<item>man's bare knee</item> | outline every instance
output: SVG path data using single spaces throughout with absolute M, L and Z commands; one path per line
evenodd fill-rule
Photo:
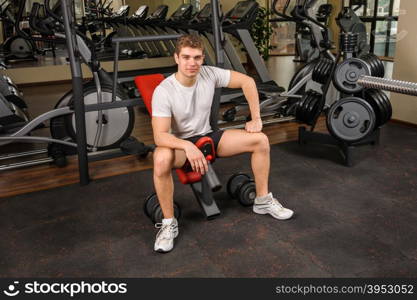
M 174 150 L 168 148 L 162 147 L 157 147 L 153 154 L 154 168 L 154 175 L 158 177 L 163 176 L 169 173 L 170 173 L 174 163 Z
M 257 134 L 256 144 L 255 151 L 262 152 L 269 152 L 270 150 L 270 145 L 269 141 L 268 136 L 261 132 Z

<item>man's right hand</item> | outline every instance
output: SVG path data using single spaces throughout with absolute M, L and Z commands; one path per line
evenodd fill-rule
M 188 160 L 189 161 L 193 171 L 198 172 L 203 175 L 208 171 L 208 164 L 206 159 L 201 151 L 196 145 L 191 142 L 189 142 L 184 150 L 185 150 L 186 156 Z

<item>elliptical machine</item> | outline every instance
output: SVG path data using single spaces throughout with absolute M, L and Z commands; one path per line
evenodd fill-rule
M 274 115 L 276 123 L 282 120 L 290 120 L 294 116 L 301 119 L 301 114 L 297 114 L 297 104 L 305 98 L 308 98 L 311 106 L 307 107 L 308 110 L 315 110 L 323 92 L 323 87 L 328 77 L 328 72 L 334 65 L 335 58 L 330 51 L 332 47 L 328 28 L 316 20 L 311 16 L 313 13 L 313 8 L 317 0 L 306 0 L 299 9 L 303 11 L 302 15 L 304 19 L 299 19 L 298 22 L 303 22 L 304 26 L 309 26 L 313 37 L 320 50 L 320 57 L 299 69 L 292 79 L 287 92 L 279 93 L 260 103 L 261 116 L 263 112 L 263 106 L 264 104 L 268 115 Z M 249 116 L 249 106 L 240 104 L 225 111 L 222 118 L 229 121 L 234 119 L 230 118 L 240 115 Z M 326 99 L 336 99 L 335 90 L 331 87 L 326 94 Z M 275 9 L 275 13 L 280 17 L 279 20 L 292 20 L 292 16 L 284 15 Z M 274 0 L 272 8 L 274 8 L 278 0 Z M 270 21 L 275 21 L 278 19 L 273 19 Z M 268 109 L 273 106 L 273 109 Z
M 0 4 L 0 15 L 4 25 L 8 23 L 14 28 L 17 34 L 14 35 L 6 39 L 2 46 L 5 57 L 5 62 L 12 61 L 20 61 L 37 60 L 37 58 L 35 57 L 37 49 L 35 43 L 31 40 L 26 38 L 18 33 L 22 33 L 20 29 L 20 19 L 16 19 L 14 15 L 10 11 L 12 5 L 11 1 L 7 0 L 3 0 Z M 19 27 L 19 32 L 15 29 Z M 27 33 L 23 33 L 25 35 Z
M 310 26 L 304 22 L 305 18 L 303 6 L 305 2 L 301 1 L 297 1 L 297 3 L 291 12 L 292 17 L 293 17 L 296 24 L 295 48 L 296 56 L 293 62 L 299 62 L 308 63 L 320 57 L 321 46 L 317 44 Z M 324 25 L 328 27 L 328 22 L 333 8 L 331 4 L 321 4 L 317 10 L 316 16 L 316 20 Z M 288 6 L 290 0 L 287 0 L 286 6 L 284 8 L 284 16 Z M 315 10 L 315 6 L 310 8 Z
M 93 158 L 94 155 L 103 156 L 102 150 L 114 149 L 115 151 L 106 152 L 109 158 L 125 154 L 121 150 L 124 146 L 123 142 L 127 142 L 130 153 L 145 154 L 149 151 L 147 147 L 133 139 L 128 139 L 132 131 L 134 123 L 134 114 L 132 106 L 137 105 L 137 101 L 128 101 L 129 104 L 119 102 L 126 98 L 120 89 L 116 89 L 116 94 L 112 93 L 115 84 L 111 77 L 103 70 L 94 54 L 94 44 L 79 32 L 75 38 L 78 45 L 78 52 L 83 61 L 90 69 L 93 75 L 93 79 L 83 84 L 82 93 L 85 107 L 86 141 L 87 150 Z M 49 111 L 37 117 L 16 130 L 0 136 L 0 146 L 15 142 L 34 142 L 49 143 L 48 150 L 49 157 L 35 162 L 31 161 L 2 168 L 2 170 L 50 162 L 54 162 L 59 166 L 66 165 L 66 156 L 77 153 L 78 134 L 76 130 L 74 108 L 74 92 L 70 91 L 59 100 L 54 110 Z M 53 13 L 49 7 L 50 0 L 45 0 L 45 6 L 49 16 L 45 19 L 39 19 L 35 18 L 31 24 L 35 30 L 40 32 L 47 36 L 54 36 L 56 40 L 62 42 L 66 35 L 58 32 L 62 30 L 62 19 Z M 34 130 L 48 120 L 50 124 L 51 138 L 30 135 Z M 20 2 L 19 14 L 23 12 L 26 0 Z M 101 108 L 105 105 L 106 109 Z

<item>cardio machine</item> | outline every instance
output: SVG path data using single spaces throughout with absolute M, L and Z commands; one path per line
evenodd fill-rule
M 82 84 L 82 97 L 84 101 L 85 109 L 86 139 L 87 149 L 89 153 L 88 157 L 99 159 L 106 155 L 112 157 L 124 155 L 120 148 L 123 148 L 123 142 L 127 141 L 132 131 L 134 123 L 134 114 L 132 106 L 137 105 L 137 101 L 129 101 L 122 103 L 122 99 L 126 98 L 120 89 L 116 89 L 116 94 L 112 93 L 115 83 L 112 79 L 102 68 L 95 56 L 94 46 L 90 40 L 78 33 L 76 39 L 78 50 L 83 62 L 88 65 L 93 75 L 93 80 Z M 66 164 L 65 156 L 77 153 L 77 142 L 79 133 L 76 132 L 76 117 L 74 113 L 74 91 L 70 91 L 59 100 L 55 108 L 35 118 L 23 126 L 14 128 L 14 130 L 0 135 L 0 146 L 15 142 L 34 142 L 49 143 L 48 150 L 49 157 L 35 162 L 20 163 L 14 166 L 10 166 L 6 169 L 50 162 L 54 162 L 61 166 Z M 32 23 L 36 30 L 48 36 L 54 35 L 61 42 L 67 35 L 57 32 L 62 30 L 61 17 L 54 14 L 49 7 L 50 0 L 45 0 L 45 6 L 50 18 L 44 19 L 34 19 Z M 31 135 L 33 131 L 48 120 L 50 125 L 51 137 L 43 137 Z M 129 150 L 147 154 L 148 149 L 141 143 L 135 143 L 129 140 Z M 19 15 L 23 12 L 26 0 L 20 2 Z M 101 108 L 106 105 L 106 109 Z
M 6 39 L 2 46 L 5 56 L 5 61 L 17 61 L 38 60 L 35 56 L 36 52 L 36 45 L 32 41 L 25 38 L 20 34 L 16 34 Z M 8 23 L 14 28 L 20 27 L 20 20 L 16 20 L 15 16 L 10 12 L 12 2 L 8 0 L 3 0 L 0 4 L 0 14 L 4 25 Z M 17 31 L 24 34 L 26 34 L 21 31 Z
M 325 84 L 328 78 L 327 73 L 333 67 L 335 59 L 334 55 L 330 51 L 332 47 L 328 28 L 313 17 L 314 9 L 317 0 L 306 0 L 300 8 L 302 17 L 296 22 L 303 22 L 304 26 L 309 26 L 312 36 L 320 50 L 320 57 L 299 69 L 293 77 L 288 88 L 288 91 L 280 93 L 260 103 L 261 110 L 261 114 L 273 115 L 277 118 L 269 123 L 279 122 L 282 120 L 289 120 L 289 117 L 296 116 L 297 103 L 305 97 L 309 97 L 311 103 L 311 107 L 317 106 L 323 92 Z M 223 120 L 233 120 L 239 115 L 248 117 L 249 112 L 249 108 L 247 104 L 240 104 L 225 111 L 223 115 Z M 280 19 L 273 19 L 270 21 L 294 20 L 291 16 L 285 15 L 275 9 L 277 0 L 274 0 L 273 7 L 275 13 Z M 337 91 L 331 87 L 327 89 L 326 98 L 327 100 L 335 99 Z M 266 106 L 264 110 L 262 106 Z M 272 107 L 272 109 L 267 108 Z

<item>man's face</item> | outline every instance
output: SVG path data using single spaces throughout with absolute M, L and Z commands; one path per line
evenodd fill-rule
M 204 59 L 204 55 L 202 50 L 200 49 L 187 47 L 183 47 L 178 55 L 174 54 L 175 60 L 178 66 L 178 71 L 183 75 L 189 78 L 196 77 L 199 72 L 200 68 L 203 63 Z

